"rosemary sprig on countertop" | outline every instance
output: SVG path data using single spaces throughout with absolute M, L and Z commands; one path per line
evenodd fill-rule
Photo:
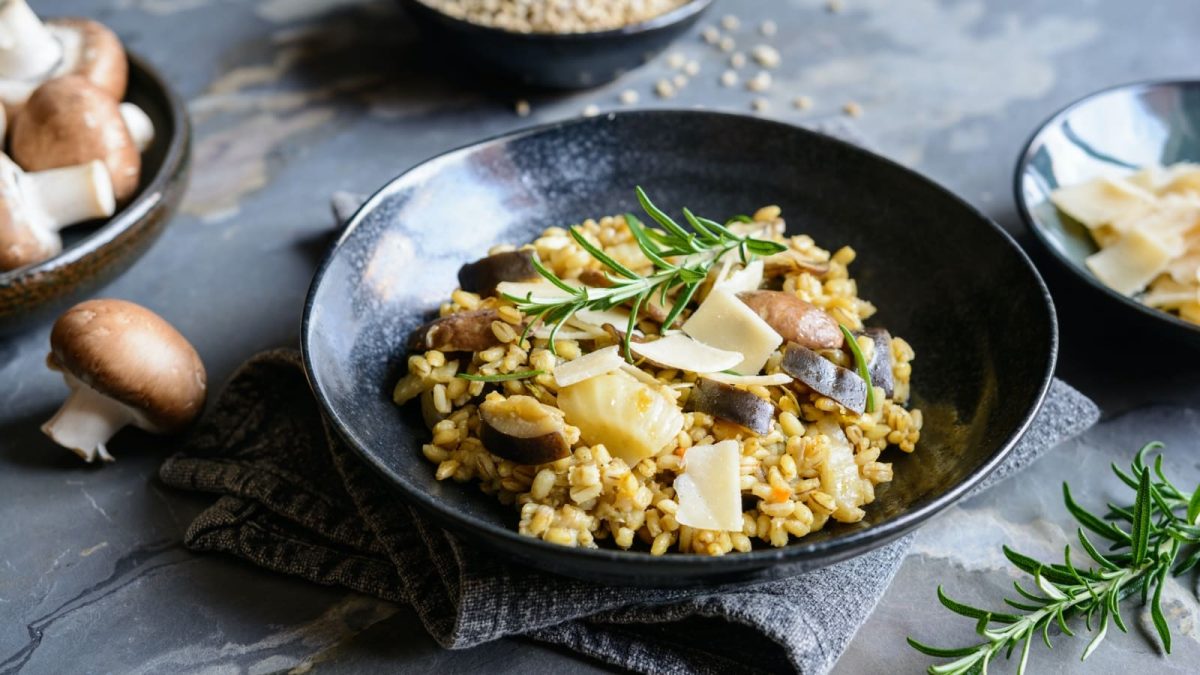
M 1123 632 L 1128 632 L 1120 611 L 1121 600 L 1138 593 L 1143 604 L 1149 602 L 1151 618 L 1167 654 L 1171 649 L 1171 634 L 1161 607 L 1162 590 L 1168 575 L 1177 576 L 1188 572 L 1200 562 L 1200 488 L 1188 494 L 1178 489 L 1163 474 L 1161 454 L 1156 457 L 1152 468 L 1145 463 L 1148 452 L 1164 447 L 1158 442 L 1145 445 L 1137 454 L 1128 473 L 1113 464 L 1113 470 L 1136 494 L 1132 508 L 1109 505 L 1110 511 L 1102 518 L 1077 505 L 1065 482 L 1062 489 L 1066 507 L 1081 527 L 1077 528 L 1080 545 L 1093 565 L 1081 570 L 1072 563 L 1070 546 L 1066 546 L 1063 563 L 1043 563 L 1005 547 L 1003 552 L 1014 565 L 1033 578 L 1030 588 L 1014 583 L 1019 599 L 1003 599 L 1016 613 L 988 611 L 951 600 L 939 586 L 938 598 L 947 609 L 976 621 L 976 631 L 984 640 L 974 645 L 947 649 L 928 646 L 909 637 L 909 645 L 927 655 L 955 660 L 929 667 L 928 672 L 935 675 L 986 674 L 988 664 L 1002 652 L 1007 659 L 1020 646 L 1019 674 L 1026 671 L 1031 643 L 1039 633 L 1047 648 L 1051 647 L 1050 627 L 1057 625 L 1064 635 L 1073 636 L 1070 620 L 1081 616 L 1092 637 L 1082 654 L 1084 660 L 1101 644 L 1111 624 Z M 1085 530 L 1109 544 L 1107 553 L 1102 553 Z
M 549 342 L 552 350 L 559 328 L 580 310 L 604 310 L 626 304 L 630 304 L 630 317 L 623 336 L 625 358 L 632 362 L 629 346 L 640 309 L 655 293 L 659 293 L 661 305 L 668 305 L 668 293 L 678 291 L 661 325 L 670 326 L 677 319 L 706 278 L 713 265 L 727 252 L 736 251 L 744 263 L 756 256 L 770 255 L 787 249 L 783 244 L 738 234 L 722 224 L 695 215 L 684 207 L 683 214 L 691 230 L 684 228 L 651 202 L 640 186 L 636 192 L 642 209 L 664 229 L 647 228 L 634 214 L 626 214 L 626 222 L 641 251 L 654 266 L 655 271 L 647 276 L 640 275 L 614 259 L 587 239 L 578 227 L 570 227 L 570 235 L 587 253 L 608 268 L 606 275 L 611 287 L 601 288 L 571 285 L 559 278 L 534 255 L 532 263 L 538 274 L 569 295 L 555 298 L 536 297 L 531 292 L 524 297 L 504 295 L 524 313 L 532 317 L 525 330 L 543 321 L 551 327 Z

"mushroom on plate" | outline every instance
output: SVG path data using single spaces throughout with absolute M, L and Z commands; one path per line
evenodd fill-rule
M 188 426 L 203 409 L 206 392 L 206 371 L 195 349 L 174 327 L 150 310 L 130 302 L 111 298 L 86 301 L 69 309 L 55 322 L 51 334 L 51 351 L 47 359 L 48 367 L 61 372 L 71 392 L 65 403 L 41 429 L 53 440 L 91 463 L 97 457 L 112 462 L 106 443 L 120 429 L 129 425 L 154 433 L 174 433 Z
M 63 18 L 42 22 L 24 0 L 8 0 L 0 4 L 0 101 L 12 111 L 18 110 L 41 83 L 64 75 L 81 75 L 115 100 L 120 100 L 125 94 L 128 78 L 128 65 L 124 49 L 119 39 L 110 29 L 95 21 L 79 18 Z
M 110 172 L 117 201 L 123 203 L 133 196 L 138 184 L 141 167 L 140 149 L 147 142 L 147 122 L 127 107 L 131 115 L 123 115 L 121 104 L 81 76 L 66 76 L 46 82 L 35 91 L 21 111 L 11 122 L 11 156 L 26 171 L 36 171 L 78 164 L 93 160 L 101 160 Z
M 45 171 L 26 173 L 6 156 L 0 153 L 0 273 L 46 260 L 62 250 L 62 242 L 58 233 L 60 229 L 84 221 L 112 215 L 116 206 L 108 170 L 98 161 Z

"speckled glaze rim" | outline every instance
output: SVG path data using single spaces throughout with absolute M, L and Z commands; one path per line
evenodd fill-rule
M 385 184 L 358 209 L 319 264 L 305 301 L 300 336 L 301 350 L 307 379 L 319 403 L 341 437 L 409 502 L 447 527 L 479 535 L 484 545 L 495 546 L 488 538 L 497 539 L 521 551 L 522 558 L 537 558 L 539 553 L 553 554 L 556 558 L 613 566 L 665 563 L 699 574 L 735 574 L 794 562 L 800 566 L 794 573 L 825 566 L 880 548 L 916 528 L 941 511 L 961 500 L 1003 462 L 1026 431 L 1042 406 L 1053 379 L 1058 354 L 1059 332 L 1052 296 L 1032 261 L 1011 235 L 975 207 L 932 180 L 900 164 L 851 143 L 779 121 L 733 113 L 679 109 L 652 109 L 614 112 L 595 118 L 577 118 L 544 124 L 498 135 L 439 154 L 419 163 Z M 580 548 L 566 547 L 521 535 L 516 531 L 477 521 L 451 509 L 424 491 L 405 489 L 403 480 L 363 447 L 350 422 L 337 414 L 318 378 L 312 361 L 311 330 L 316 297 L 326 271 L 348 238 L 375 208 L 409 179 L 417 177 L 432 165 L 472 151 L 479 147 L 584 124 L 630 116 L 676 118 L 680 116 L 717 117 L 776 126 L 781 132 L 809 134 L 842 146 L 844 150 L 902 171 L 940 191 L 993 230 L 1017 257 L 1040 293 L 1049 339 L 1046 347 L 1045 364 L 1036 393 L 1020 421 L 991 457 L 946 492 L 881 524 L 811 543 L 801 540 L 781 548 L 765 548 L 723 556 L 675 555 L 656 557 L 646 552 L 604 548 Z
M 564 33 L 523 33 L 475 23 L 448 15 L 418 0 L 402 0 L 405 6 L 422 12 L 457 30 L 474 32 L 483 35 L 550 44 L 568 42 L 582 42 L 597 41 L 649 32 L 687 21 L 705 11 L 713 4 L 714 0 L 692 0 L 675 9 L 638 23 L 601 31 Z
M 191 136 L 191 125 L 185 102 L 166 82 L 159 71 L 139 56 L 127 51 L 130 69 L 140 71 L 141 75 L 154 84 L 158 90 L 155 94 L 165 102 L 176 131 L 170 140 L 158 170 L 130 202 L 93 231 L 55 256 L 39 263 L 0 273 L 0 291 L 26 278 L 52 274 L 70 266 L 111 244 L 124 233 L 140 223 L 161 201 L 168 184 L 178 174 L 189 151 Z
M 1181 337 L 1192 340 L 1200 339 L 1200 327 L 1168 312 L 1150 307 L 1103 284 L 1089 270 L 1062 254 L 1045 232 L 1046 227 L 1033 213 L 1023 194 L 1022 181 L 1033 159 L 1034 146 L 1038 145 L 1050 128 L 1057 125 L 1074 111 L 1101 97 L 1123 90 L 1133 91 L 1161 87 L 1192 88 L 1200 89 L 1200 80 L 1167 78 L 1135 81 L 1108 87 L 1088 94 L 1077 99 L 1058 110 L 1037 126 L 1021 149 L 1014 169 L 1013 180 L 1014 200 L 1023 222 L 1043 248 L 1048 251 L 1058 264 L 1086 282 L 1088 286 L 1146 318 L 1160 322 Z

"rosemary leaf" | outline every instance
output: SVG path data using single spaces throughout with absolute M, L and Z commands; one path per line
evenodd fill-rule
M 867 389 L 866 404 L 866 412 L 871 413 L 875 412 L 876 408 L 876 404 L 873 385 L 866 360 L 853 334 L 846 327 L 839 325 L 847 344 L 855 359 L 857 372 L 860 377 L 865 381 Z

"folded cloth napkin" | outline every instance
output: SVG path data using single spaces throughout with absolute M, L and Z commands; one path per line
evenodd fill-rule
M 910 546 L 908 537 L 866 555 L 789 579 L 729 588 L 678 590 L 635 589 L 593 584 L 530 571 L 473 549 L 413 511 L 328 428 L 309 389 L 296 351 L 280 350 L 258 354 L 235 373 L 205 419 L 186 440 L 183 450 L 165 462 L 159 476 L 174 487 L 222 495 L 190 525 L 184 540 L 190 549 L 228 552 L 270 569 L 412 605 L 431 635 L 446 648 L 465 648 L 506 636 L 521 635 L 564 646 L 624 668 L 645 672 L 827 672 L 882 595 Z M 1053 445 L 1091 426 L 1098 416 L 1094 404 L 1067 385 L 1056 380 L 1041 412 L 1004 467 L 1023 467 Z
M 886 589 L 910 546 L 909 536 L 857 558 L 789 579 L 727 588 L 678 590 L 627 588 L 583 582 L 526 570 L 474 549 L 412 510 L 327 426 L 311 394 L 296 351 L 280 350 L 259 354 L 242 366 L 233 376 L 207 416 L 186 440 L 182 450 L 161 467 L 160 478 L 170 486 L 222 495 L 188 529 L 184 542 L 191 549 L 231 553 L 265 568 L 411 605 L 431 635 L 446 648 L 466 648 L 506 636 L 523 636 L 565 647 L 630 670 L 659 673 L 799 672 L 823 673 L 830 669 Z M 1004 465 L 989 477 L 987 485 L 1026 466 L 1044 451 L 1091 426 L 1099 416 L 1095 405 L 1068 385 L 1055 380 L 1044 407 Z M 362 201 L 343 194 L 334 201 L 340 219 Z M 831 124 L 818 127 L 824 132 L 858 141 L 852 128 Z

